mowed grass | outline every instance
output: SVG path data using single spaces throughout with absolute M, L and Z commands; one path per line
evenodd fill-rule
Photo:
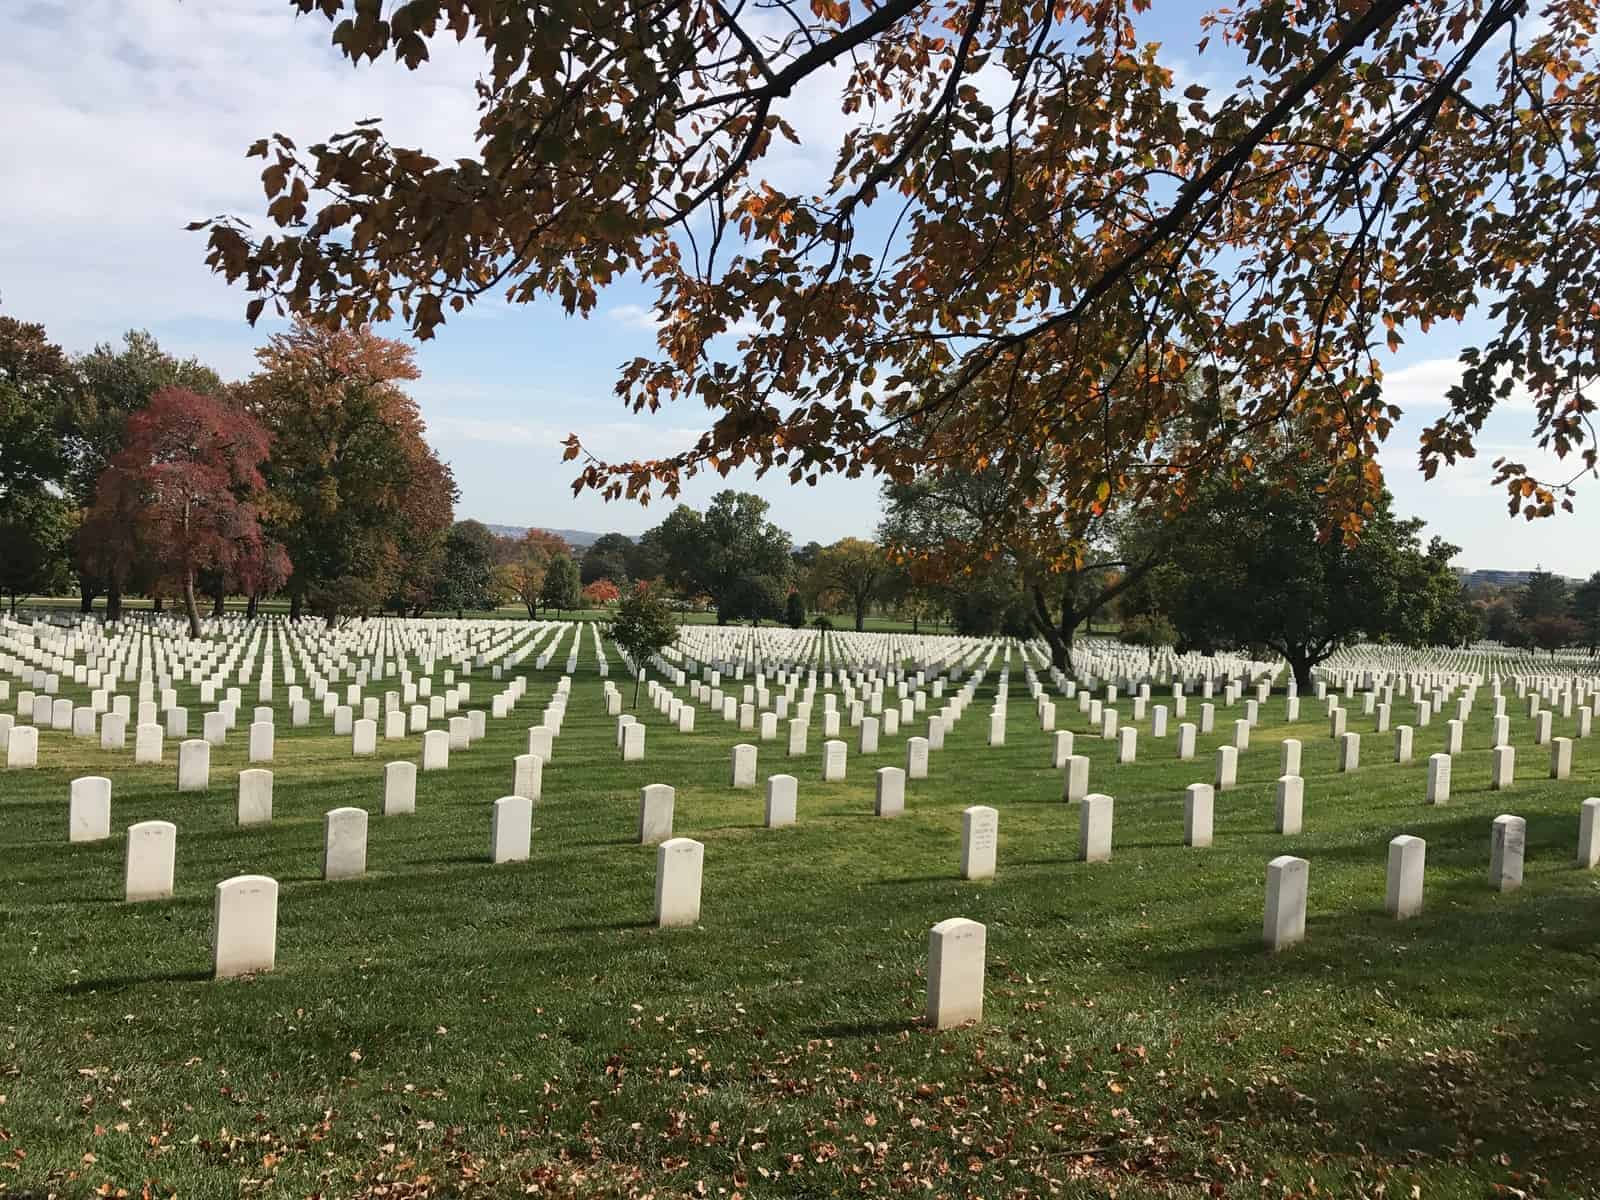
M 1580 801 L 1600 792 L 1596 741 L 1578 742 L 1572 779 L 1553 783 L 1520 703 L 1511 704 L 1520 778 L 1511 793 L 1489 792 L 1489 698 L 1481 692 L 1447 807 L 1423 806 L 1427 755 L 1443 747 L 1443 720 L 1418 731 L 1414 762 L 1400 766 L 1354 700 L 1351 728 L 1364 734 L 1362 769 L 1341 776 L 1317 702 L 1290 728 L 1275 696 L 1240 760 L 1240 787 L 1218 796 L 1214 848 L 1182 846 L 1182 788 L 1211 778 L 1213 753 L 1243 708 L 1223 709 L 1192 763 L 1141 724 L 1140 762 L 1122 767 L 1069 701 L 1057 709 L 1092 762 L 1090 788 L 1116 797 L 1113 861 L 1077 863 L 1078 808 L 1065 805 L 1014 656 L 1007 745 L 985 746 L 995 669 L 895 821 L 872 817 L 873 768 L 904 763 L 904 730 L 872 757 L 851 753 L 847 783 L 822 784 L 820 691 L 804 759 L 762 742 L 759 772 L 799 776 L 799 825 L 765 831 L 762 791 L 728 787 L 728 749 L 745 735 L 700 708 L 698 732 L 683 736 L 645 704 L 646 761 L 621 764 L 587 640 L 536 818 L 531 862 L 488 865 L 489 818 L 559 673 L 534 673 L 524 702 L 443 773 L 420 774 L 415 816 L 379 816 L 385 757 L 419 757 L 417 736 L 358 761 L 319 715 L 313 731 L 290 730 L 281 685 L 273 823 L 235 827 L 235 772 L 246 764 L 243 726 L 213 756 L 210 794 L 176 795 L 174 744 L 159 768 L 46 731 L 39 770 L 0 776 L 0 1188 L 21 1195 L 452 1196 L 1215 1195 L 1584 1196 L 1600 1187 L 1600 878 L 1573 866 Z M 656 781 L 677 787 L 676 832 L 707 844 L 701 925 L 667 932 L 650 927 L 656 850 L 634 844 L 638 787 Z M 208 979 L 212 886 L 241 871 L 281 880 L 277 971 L 244 981 Z M 956 915 L 988 925 L 987 1011 L 982 1026 L 936 1034 L 920 1024 L 928 927 Z M 178 823 L 178 895 L 171 903 L 121 904 L 122 830 L 150 817 Z M 1265 863 L 1283 852 L 1311 860 L 1308 941 L 1275 957 L 1260 945 Z M 366 879 L 320 882 L 322 814 L 349 803 L 372 812 Z M 1426 912 L 1403 925 L 1383 915 L 1387 841 L 1401 832 L 1427 839 Z M 113 778 L 113 839 L 75 847 L 65 841 L 68 780 L 88 772 Z M 988 884 L 957 879 L 961 809 L 978 802 L 1000 810 L 999 876 Z M 1490 821 L 1502 811 L 1528 819 L 1527 884 L 1503 896 L 1486 887 Z M 1305 834 L 1282 838 L 1272 829 L 1281 737 L 1304 739 Z M 487 706 L 493 685 L 477 672 L 472 705 Z

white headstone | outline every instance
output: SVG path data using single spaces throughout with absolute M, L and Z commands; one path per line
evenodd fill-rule
M 998 828 L 998 811 L 992 807 L 977 805 L 963 809 L 960 867 L 961 878 L 969 880 L 994 878 L 996 867 Z
M 224 978 L 274 969 L 275 961 L 278 896 L 278 881 L 261 875 L 241 875 L 218 883 L 215 890 L 212 940 L 214 977 Z
M 1191 847 L 1210 847 L 1213 841 L 1214 807 L 1214 789 L 1212 785 L 1197 783 L 1188 786 L 1185 791 L 1184 814 L 1184 844 Z
M 625 762 L 642 760 L 644 756 L 646 727 L 642 723 L 634 722 L 623 729 L 621 759 Z
M 1513 785 L 1515 769 L 1515 748 L 1509 745 L 1503 745 L 1492 749 L 1490 790 L 1507 790 Z
M 1448 803 L 1450 795 L 1451 769 L 1452 759 L 1448 753 L 1436 753 L 1429 757 L 1428 775 L 1426 797 L 1428 804 L 1441 805 Z
M 1522 882 L 1526 839 L 1525 822 L 1523 818 L 1508 814 L 1499 816 L 1493 822 L 1491 841 L 1490 886 L 1501 892 L 1519 888 Z
M 111 805 L 111 779 L 99 776 L 83 776 L 71 781 L 69 793 L 69 821 L 68 842 L 85 842 L 105 839 L 110 836 Z
M 964 918 L 951 918 L 934 925 L 930 931 L 927 970 L 926 1020 L 936 1029 L 944 1029 L 982 1020 L 986 937 L 986 929 L 983 924 Z
M 846 777 L 847 746 L 842 740 L 833 739 L 824 742 L 823 765 L 823 781 L 828 782 L 843 781 Z
M 505 796 L 494 801 L 492 807 L 490 861 L 494 864 L 525 861 L 529 858 L 531 850 L 532 817 L 533 805 L 529 798 L 522 796 Z
M 796 819 L 798 781 L 793 775 L 776 774 L 768 777 L 766 789 L 765 826 L 771 828 L 794 824 Z
M 735 788 L 755 787 L 756 783 L 757 769 L 757 746 L 741 743 L 732 747 L 731 756 L 731 786 Z
M 125 859 L 125 881 L 124 896 L 126 903 L 170 898 L 174 891 L 176 825 L 158 819 L 133 824 L 128 829 Z
M 1080 808 L 1079 861 L 1098 862 L 1107 861 L 1111 858 L 1113 815 L 1114 803 L 1112 797 L 1102 794 L 1092 793 L 1083 797 Z
M 211 744 L 203 739 L 191 739 L 182 742 L 179 747 L 177 788 L 179 792 L 201 791 L 208 790 Z
M 905 772 L 899 767 L 886 766 L 876 770 L 875 799 L 874 812 L 877 817 L 894 817 L 900 815 L 905 809 Z
M 443 730 L 428 730 L 423 733 L 422 744 L 422 771 L 444 770 L 448 768 L 450 751 L 449 734 Z
M 640 789 L 638 836 L 639 844 L 651 844 L 661 842 L 672 837 L 675 796 L 675 789 L 667 784 L 650 784 Z
M 1389 849 L 1385 911 L 1397 919 L 1407 919 L 1421 912 L 1423 899 L 1426 843 L 1422 838 L 1401 834 L 1390 841 Z
M 907 739 L 906 745 L 907 755 L 906 775 L 909 780 L 924 779 L 928 777 L 929 750 L 927 739 L 919 736 L 914 736 Z
M 1583 802 L 1580 812 L 1580 823 L 1577 861 L 1580 868 L 1592 869 L 1600 865 L 1600 798 L 1590 798 Z
M 1304 939 L 1307 901 L 1309 864 L 1307 860 L 1286 855 L 1272 859 L 1268 864 L 1263 934 L 1267 950 L 1275 952 L 1297 944 Z
M 404 761 L 391 761 L 385 765 L 385 785 L 383 805 L 383 815 L 389 816 L 415 813 L 416 777 L 417 769 L 415 763 Z
M 657 926 L 663 928 L 694 925 L 699 921 L 701 901 L 704 849 L 703 844 L 690 838 L 668 838 L 658 846 L 655 897 L 655 917 Z
M 256 768 L 241 771 L 238 776 L 237 822 L 240 826 L 269 823 L 272 817 L 274 774 L 269 770 Z
M 1285 835 L 1296 835 L 1302 831 L 1303 817 L 1304 779 L 1299 776 L 1281 776 L 1277 782 L 1276 821 L 1277 833 Z
M 366 872 L 368 814 L 364 809 L 355 807 L 341 807 L 326 812 L 324 821 L 323 879 L 330 880 L 359 877 Z

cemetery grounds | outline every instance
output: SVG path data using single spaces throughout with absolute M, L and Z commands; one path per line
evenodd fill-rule
M 694 733 L 681 733 L 633 687 L 608 644 L 609 680 L 648 730 L 643 761 L 621 762 L 591 635 L 581 636 L 564 721 L 543 774 L 528 862 L 489 865 L 489 815 L 567 663 L 518 663 L 527 694 L 445 770 L 418 773 L 414 815 L 381 816 L 384 762 L 420 759 L 416 733 L 358 759 L 318 706 L 298 729 L 277 686 L 271 824 L 237 825 L 235 773 L 247 766 L 243 725 L 212 750 L 209 791 L 178 794 L 174 740 L 154 767 L 112 750 L 58 729 L 39 734 L 39 767 L 0 774 L 0 1196 L 1227 1196 L 1582 1196 L 1600 1191 L 1600 875 L 1574 867 L 1580 801 L 1600 793 L 1595 739 L 1575 741 L 1571 778 L 1555 781 L 1508 669 L 1504 678 L 1518 776 L 1510 791 L 1489 790 L 1492 657 L 1415 655 L 1415 668 L 1483 672 L 1446 806 L 1423 803 L 1429 756 L 1444 748 L 1445 713 L 1420 729 L 1404 765 L 1355 699 L 1344 702 L 1363 743 L 1360 769 L 1339 773 L 1323 705 L 1307 694 L 1291 725 L 1281 678 L 1238 760 L 1238 787 L 1216 794 L 1214 845 L 1183 845 L 1184 787 L 1206 781 L 1245 704 L 1223 705 L 1190 762 L 1140 719 L 1136 762 L 1123 765 L 1074 702 L 1056 694 L 1057 723 L 1090 760 L 1090 789 L 1115 798 L 1110 862 L 1078 862 L 1079 806 L 1067 803 L 1029 692 L 1025 662 L 1055 696 L 1046 661 L 1013 643 L 761 631 L 761 645 L 795 645 L 819 674 L 804 756 L 741 731 L 701 703 Z M 961 645 L 989 667 L 896 819 L 873 816 L 874 769 L 905 764 L 907 735 L 926 733 L 926 713 L 863 756 L 847 721 L 848 778 L 822 782 L 822 671 Z M 276 969 L 239 980 L 210 977 L 213 887 L 242 872 L 280 881 Z M 675 832 L 705 844 L 702 914 L 694 928 L 654 928 L 655 848 L 637 844 L 638 789 L 658 781 L 676 787 Z M 936 1033 L 923 1022 L 929 927 L 957 915 L 988 927 L 983 1022 Z M 122 902 L 125 828 L 154 818 L 177 823 L 176 894 L 170 901 Z M 1265 864 L 1284 853 L 1310 861 L 1306 941 L 1275 955 L 1261 946 Z M 1399 833 L 1427 839 L 1424 911 L 1401 923 L 1384 913 L 1387 843 Z M 346 804 L 371 813 L 365 877 L 322 881 L 323 814 Z M 958 878 L 961 810 L 976 803 L 999 810 L 998 870 L 992 882 Z M 110 839 L 68 844 L 67 791 L 84 774 L 113 780 Z M 1504 812 L 1527 820 L 1525 884 L 1504 894 L 1487 885 L 1491 821 Z M 1304 832 L 1274 832 L 1282 738 L 1303 741 Z M 797 824 L 764 829 L 762 781 L 780 770 L 798 777 Z M 741 741 L 758 745 L 757 787 L 729 787 L 729 751 Z M 504 622 L 475 628 L 569 642 L 565 626 Z M 487 707 L 500 683 L 481 665 L 464 709 Z M 988 746 L 989 711 L 1004 680 L 1005 744 Z M 198 687 L 174 682 L 198 737 Z M 65 678 L 59 694 L 83 705 L 92 689 Z M 1565 663 L 1558 674 L 1594 680 L 1595 667 Z M 1395 724 L 1413 708 L 1396 689 Z

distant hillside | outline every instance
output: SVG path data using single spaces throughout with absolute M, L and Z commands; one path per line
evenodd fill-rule
M 1487 585 L 1507 589 L 1519 587 L 1526 583 L 1533 572 L 1525 570 L 1500 570 L 1481 569 L 1477 570 L 1458 570 L 1458 574 L 1467 587 L 1474 588 Z M 1581 583 L 1581 579 L 1563 576 L 1568 584 L 1575 585 Z
M 568 544 L 576 548 L 584 548 L 594 543 L 601 535 L 595 532 L 567 529 L 544 529 L 544 531 L 563 538 Z M 528 527 L 520 527 L 496 524 L 487 524 L 487 528 L 497 536 L 519 538 L 526 532 Z

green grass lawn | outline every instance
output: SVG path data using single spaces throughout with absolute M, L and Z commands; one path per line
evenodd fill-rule
M 490 810 L 558 673 L 533 673 L 527 698 L 445 773 L 419 774 L 415 816 L 380 817 L 384 756 L 418 756 L 416 736 L 357 761 L 319 715 L 314 730 L 291 730 L 280 686 L 274 820 L 268 828 L 234 826 L 234 772 L 244 765 L 244 729 L 213 751 L 211 793 L 177 796 L 172 742 L 164 766 L 136 768 L 123 756 L 46 731 L 38 771 L 0 774 L 0 1195 L 261 1196 L 831 1196 L 857 1193 L 962 1196 L 1582 1196 L 1600 1189 L 1600 881 L 1572 866 L 1580 800 L 1600 792 L 1596 741 L 1577 744 L 1573 779 L 1555 784 L 1515 703 L 1516 790 L 1490 793 L 1487 688 L 1480 695 L 1447 807 L 1423 806 L 1427 755 L 1443 747 L 1443 720 L 1418 731 L 1414 762 L 1401 766 L 1354 701 L 1364 766 L 1340 776 L 1317 702 L 1290 728 L 1275 696 L 1240 763 L 1240 787 L 1217 797 L 1215 847 L 1182 846 L 1182 787 L 1209 779 L 1230 709 L 1187 764 L 1141 726 L 1140 762 L 1122 767 L 1069 701 L 1057 708 L 1092 761 L 1090 787 L 1116 797 L 1114 860 L 1076 863 L 1077 829 L 1014 659 L 1007 745 L 985 746 L 991 675 L 895 821 L 872 817 L 873 768 L 904 763 L 904 731 L 866 759 L 851 752 L 847 783 L 821 783 L 821 699 L 803 760 L 763 742 L 758 772 L 799 776 L 799 825 L 762 829 L 762 791 L 728 788 L 728 747 L 748 738 L 700 708 L 696 734 L 680 735 L 650 708 L 645 762 L 620 763 L 587 640 L 525 865 L 487 865 Z M 243 871 L 281 880 L 277 971 L 240 982 L 208 979 L 212 886 Z M 656 850 L 632 844 L 640 785 L 677 787 L 676 832 L 706 843 L 702 923 L 692 930 L 650 927 Z M 921 1026 L 928 927 L 956 915 L 988 925 L 986 1021 L 938 1035 Z M 178 895 L 171 903 L 121 904 L 122 829 L 151 817 L 178 823 Z M 1271 957 L 1260 946 L 1265 863 L 1288 851 L 1311 861 L 1308 941 Z M 322 813 L 348 803 L 370 809 L 369 876 L 354 882 L 319 881 Z M 1428 840 L 1426 912 L 1401 925 L 1383 915 L 1387 840 L 1404 831 Z M 113 777 L 113 839 L 74 847 L 65 843 L 67 782 L 85 772 Z M 961 808 L 977 802 L 1000 810 L 999 877 L 981 885 L 957 879 Z M 1527 818 L 1527 881 L 1520 893 L 1497 895 L 1486 886 L 1490 823 L 1502 811 Z M 1286 838 L 1272 831 L 1279 738 L 1304 739 L 1305 834 Z M 476 673 L 473 705 L 487 706 L 491 685 Z

